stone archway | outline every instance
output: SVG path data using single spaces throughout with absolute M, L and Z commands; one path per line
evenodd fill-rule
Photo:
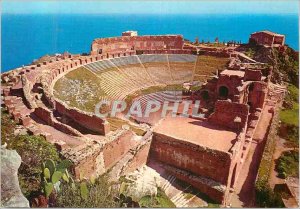
M 254 89 L 254 83 L 252 83 L 250 84 L 248 90 L 249 88 L 249 92 L 252 92 Z
M 225 86 L 220 86 L 219 89 L 219 96 L 223 98 L 226 98 L 227 99 L 229 92 L 228 88 Z
M 201 94 L 201 98 L 206 101 L 207 100 L 211 99 L 210 98 L 208 91 L 204 90 L 206 91 L 202 91 Z

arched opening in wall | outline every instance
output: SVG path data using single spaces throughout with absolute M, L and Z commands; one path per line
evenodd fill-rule
M 210 98 L 208 91 L 202 91 L 201 94 L 201 98 L 204 100 L 209 100 Z
M 252 107 L 252 102 L 248 102 L 247 104 L 248 104 L 251 110 Z
M 254 83 L 251 83 L 249 86 L 249 92 L 252 92 L 254 89 Z
M 229 91 L 227 87 L 223 86 L 222 85 L 219 89 L 219 96 L 223 98 L 227 99 Z
M 235 164 L 235 166 L 233 170 L 231 180 L 230 187 L 233 188 L 234 187 L 235 179 L 236 181 L 236 176 L 237 164 Z
M 106 58 L 109 58 L 109 54 L 107 52 Z
M 102 49 L 99 49 L 98 54 L 102 54 Z

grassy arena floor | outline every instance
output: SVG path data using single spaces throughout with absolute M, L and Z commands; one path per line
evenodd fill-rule
M 218 69 L 224 69 L 227 65 L 229 61 L 229 59 L 227 58 L 222 58 L 213 56 L 209 56 L 203 55 L 204 56 L 199 56 L 197 60 L 197 63 L 195 71 L 195 79 L 197 79 L 197 77 L 202 78 L 203 78 L 203 75 L 210 76 L 214 75 Z

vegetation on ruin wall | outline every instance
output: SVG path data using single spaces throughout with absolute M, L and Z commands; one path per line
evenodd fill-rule
M 107 176 L 100 176 L 93 182 L 87 182 L 84 184 L 81 182 L 75 182 L 75 187 L 73 188 L 68 184 L 64 183 L 61 185 L 60 190 L 57 194 L 56 201 L 54 207 L 67 208 L 103 208 L 120 207 L 120 201 L 115 197 L 119 197 L 117 188 L 113 184 L 109 183 Z M 86 185 L 87 189 L 83 191 L 83 184 Z
M 70 72 L 56 82 L 54 88 L 54 96 L 61 100 L 66 102 L 70 107 L 75 107 L 82 110 L 89 112 L 94 112 L 95 106 L 100 100 L 101 98 L 106 96 L 106 93 L 102 90 L 101 85 L 101 79 L 88 70 L 83 67 L 74 70 Z
M 185 188 L 183 194 L 186 200 L 190 199 L 195 195 L 208 204 L 207 207 L 210 208 L 219 208 L 220 206 L 220 204 L 216 202 L 217 201 L 211 199 L 207 194 L 200 192 L 199 193 L 199 189 L 197 189 L 189 184 L 181 180 L 177 179 L 177 184 L 179 184 L 181 188 Z
M 284 52 L 280 52 L 279 50 L 274 49 L 272 55 L 274 66 L 273 74 L 280 73 L 280 77 L 282 77 L 282 80 L 290 83 L 297 87 L 298 87 L 299 83 L 298 84 L 299 74 L 299 64 L 298 60 L 294 55 L 295 53 L 293 49 L 289 48 Z
M 287 145 L 290 146 L 294 147 L 298 147 L 299 141 L 299 105 L 298 101 L 299 95 L 299 90 L 296 86 L 292 85 L 288 85 L 288 91 L 285 98 L 283 105 L 283 109 L 280 112 L 280 117 L 281 125 L 279 135 L 283 138 L 287 140 Z
M 139 200 L 139 204 L 141 207 L 158 208 L 174 208 L 176 207 L 174 203 L 172 202 L 161 188 L 158 188 L 156 196 L 152 196 L 148 195 L 143 197 Z
M 218 69 L 220 70 L 224 69 L 227 65 L 229 61 L 229 59 L 220 57 L 203 55 L 204 56 L 198 56 L 196 68 L 195 73 L 201 75 L 214 75 Z
M 284 50 L 267 48 L 254 44 L 256 43 L 251 43 L 245 46 L 245 54 L 256 60 L 260 62 L 267 63 L 274 67 L 272 74 L 272 82 L 277 83 L 281 83 L 282 81 L 287 82 L 297 87 L 299 85 L 298 81 L 299 75 L 299 62 L 295 52 L 292 48 L 288 47 Z
M 51 144 L 46 141 L 43 137 L 37 136 L 31 136 L 27 134 L 21 135 L 15 135 L 14 133 L 17 124 L 12 120 L 10 118 L 8 114 L 2 108 L 1 115 L 1 144 L 7 144 L 7 149 L 16 150 L 21 157 L 22 161 L 18 174 L 20 186 L 23 194 L 30 200 L 32 195 L 40 190 L 40 174 L 42 171 L 41 164 L 47 159 L 51 159 L 57 162 L 61 160 L 57 151 L 55 147 Z
M 299 175 L 299 151 L 289 151 L 282 153 L 282 154 L 276 163 L 276 168 L 279 177 L 284 178 L 291 176 L 292 177 L 298 177 Z
M 279 194 L 274 192 L 271 188 L 268 181 L 269 179 L 272 163 L 272 158 L 276 143 L 277 131 L 277 130 L 279 126 L 279 116 L 277 112 L 275 112 L 270 128 L 266 143 L 261 161 L 259 167 L 258 174 L 255 185 L 256 201 L 257 205 L 260 207 L 283 207 L 283 204 L 281 198 Z
M 122 128 L 123 125 L 128 125 L 132 131 L 136 133 L 138 136 L 142 136 L 145 135 L 146 131 L 142 129 L 141 129 L 136 126 L 129 124 L 130 123 L 126 121 L 118 118 L 107 118 L 107 119 L 110 124 L 110 130 L 112 131 L 116 131 L 118 129 Z
M 54 207 L 79 208 L 100 208 L 123 207 L 163 207 L 165 208 L 176 207 L 163 191 L 159 187 L 157 195 L 153 196 L 145 196 L 141 198 L 138 202 L 134 202 L 131 197 L 127 196 L 123 193 L 119 194 L 118 185 L 114 183 L 110 183 L 106 175 L 98 177 L 93 183 L 91 181 L 87 182 L 88 181 L 75 182 L 75 187 L 71 188 L 68 184 L 64 183 L 60 186 L 60 190 L 57 195 Z M 82 182 L 84 182 L 87 188 L 83 197 Z

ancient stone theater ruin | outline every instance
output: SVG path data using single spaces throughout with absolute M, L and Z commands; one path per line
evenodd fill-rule
M 277 102 L 272 100 L 272 95 L 278 93 L 270 81 L 272 68 L 256 61 L 235 50 L 235 47 L 198 47 L 184 41 L 183 35 L 154 35 L 140 36 L 134 31 L 126 31 L 119 37 L 95 39 L 92 43 L 90 53 L 79 55 L 65 53 L 41 59 L 34 64 L 18 68 L 2 74 L 2 102 L 14 120 L 26 128 L 30 134 L 44 136 L 46 140 L 54 144 L 64 157 L 73 162 L 73 174 L 77 179 L 81 174 L 86 178 L 106 173 L 115 181 L 121 176 L 129 176 L 134 174 L 158 176 L 158 184 L 177 206 L 188 206 L 187 202 L 181 200 L 180 194 L 171 194 L 171 188 L 178 180 L 202 193 L 221 204 L 227 205 L 239 179 L 239 175 L 245 162 L 255 132 L 265 106 Z M 178 100 L 181 104 L 184 100 L 200 101 L 200 112 L 204 117 L 169 117 L 161 118 L 159 113 L 154 113 L 147 117 L 132 117 L 128 119 L 121 113 L 115 117 L 101 118 L 95 115 L 95 105 L 102 100 L 124 100 L 129 103 L 140 101 L 144 110 L 149 100 L 173 103 Z M 108 106 L 99 111 L 107 111 L 112 107 Z M 179 104 L 178 113 L 184 108 Z

